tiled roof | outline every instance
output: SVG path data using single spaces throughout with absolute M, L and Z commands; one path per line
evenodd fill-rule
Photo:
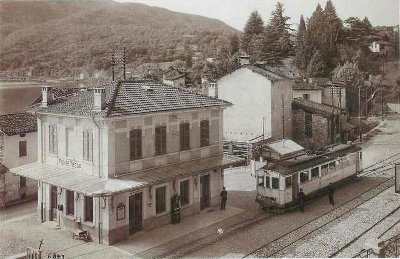
M 344 121 L 343 121 L 339 124 L 341 124 L 341 130 L 345 132 L 349 131 L 356 128 L 356 126 L 351 123 Z
M 185 77 L 185 74 L 177 74 L 179 75 L 175 75 L 170 77 L 166 77 L 165 80 L 174 80 L 178 79 L 182 77 Z
M 0 115 L 0 131 L 4 132 L 6 135 L 10 136 L 25 133 L 36 132 L 37 130 L 37 124 L 36 117 L 30 114 L 26 113 L 16 113 L 12 114 Z
M 299 108 L 311 113 L 319 114 L 325 117 L 331 117 L 332 115 L 332 110 L 336 115 L 341 113 L 340 112 L 340 108 L 334 107 L 324 104 L 315 102 L 307 99 L 299 98 L 295 98 L 294 100 L 293 98 L 292 106 L 295 110 Z
M 93 90 L 83 91 L 77 92 L 67 98 L 64 98 L 48 105 L 48 107 L 41 107 L 39 103 L 31 107 L 31 111 L 46 113 L 66 114 L 70 115 L 90 117 L 97 116 L 104 117 L 108 117 L 124 115 L 132 115 L 175 110 L 190 109 L 208 107 L 214 107 L 231 105 L 230 103 L 219 99 L 208 97 L 199 93 L 171 86 L 163 85 L 146 80 L 126 80 L 119 83 L 106 86 L 106 104 L 104 109 L 99 112 L 93 111 L 93 102 L 94 98 Z
M 293 85 L 293 90 L 323 90 L 323 88 L 319 86 L 315 83 L 310 83 L 302 81 L 296 81 Z
M 289 139 L 283 139 L 285 140 L 280 140 L 266 144 L 268 145 L 266 146 L 270 148 L 281 155 L 286 155 L 291 153 L 298 152 L 304 150 L 304 148 L 298 144 L 293 141 Z
M 283 79 L 285 78 L 281 76 L 270 71 L 266 70 L 254 65 L 249 64 L 249 65 L 242 66 L 256 73 L 266 77 L 267 78 L 272 81 L 279 80 L 279 79 Z

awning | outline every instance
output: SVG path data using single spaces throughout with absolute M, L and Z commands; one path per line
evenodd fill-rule
M 81 193 L 90 196 L 109 196 L 113 194 L 140 189 L 147 186 L 170 181 L 188 176 L 195 175 L 216 169 L 226 167 L 234 164 L 243 162 L 245 159 L 224 155 L 218 155 L 210 157 L 149 170 L 145 170 L 135 173 L 126 174 L 117 178 L 106 179 L 102 179 L 94 175 L 87 174 L 77 170 L 61 167 L 56 165 L 52 165 L 39 163 L 33 163 L 9 169 L 12 173 L 69 190 Z
M 195 160 L 158 168 L 147 170 L 143 170 L 137 173 L 123 175 L 117 178 L 122 179 L 131 180 L 139 182 L 145 182 L 149 185 L 157 184 L 181 178 L 211 171 L 215 169 L 223 168 L 228 167 L 235 164 L 241 163 L 245 161 L 245 159 L 233 156 L 225 155 L 219 155 L 206 158 L 200 159 Z
M 102 179 L 94 175 L 87 174 L 77 170 L 62 167 L 55 165 L 36 163 L 32 163 L 9 169 L 12 173 L 42 182 L 80 193 L 90 196 L 107 196 L 113 193 L 118 193 L 131 190 L 137 188 L 143 187 L 146 183 L 114 179 Z

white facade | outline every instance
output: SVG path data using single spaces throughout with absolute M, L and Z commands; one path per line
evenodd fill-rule
M 376 53 L 380 52 L 380 44 L 377 42 L 372 42 L 370 46 L 369 45 L 369 50 L 370 48 L 371 52 Z
M 286 138 L 291 137 L 291 106 L 292 98 L 291 81 L 286 79 L 273 82 L 266 77 L 245 67 L 243 67 L 221 78 L 218 82 L 218 97 L 230 102 L 234 105 L 226 109 L 224 116 L 224 139 L 228 141 L 247 141 L 258 137 L 282 139 L 282 126 L 284 129 Z M 284 119 L 285 125 L 282 124 Z

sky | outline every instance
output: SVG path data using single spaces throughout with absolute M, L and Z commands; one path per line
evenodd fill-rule
M 245 24 L 251 12 L 257 10 L 261 15 L 265 21 L 268 21 L 271 13 L 275 8 L 277 0 L 115 0 L 119 2 L 138 2 L 153 6 L 163 7 L 173 11 L 200 15 L 218 19 L 239 30 L 243 30 Z M 399 0 L 333 0 L 335 7 L 340 18 L 345 19 L 351 16 L 356 16 L 361 18 L 368 17 L 372 25 L 376 26 L 381 25 L 395 25 L 399 24 Z M 309 18 L 319 2 L 324 7 L 327 0 L 279 0 L 284 4 L 286 16 L 291 17 L 291 21 L 294 25 L 298 24 L 301 15 Z

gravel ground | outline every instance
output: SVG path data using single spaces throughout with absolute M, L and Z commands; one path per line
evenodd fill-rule
M 394 192 L 394 188 L 390 188 L 374 198 L 359 206 L 354 210 L 329 224 L 296 242 L 287 248 L 274 255 L 274 257 L 326 257 L 332 254 L 344 246 L 383 218 L 395 209 L 399 207 L 400 198 Z M 350 253 L 343 253 L 338 256 L 340 257 L 350 257 L 362 249 L 356 249 L 358 250 Z M 390 221 L 388 221 L 388 226 L 390 225 Z

